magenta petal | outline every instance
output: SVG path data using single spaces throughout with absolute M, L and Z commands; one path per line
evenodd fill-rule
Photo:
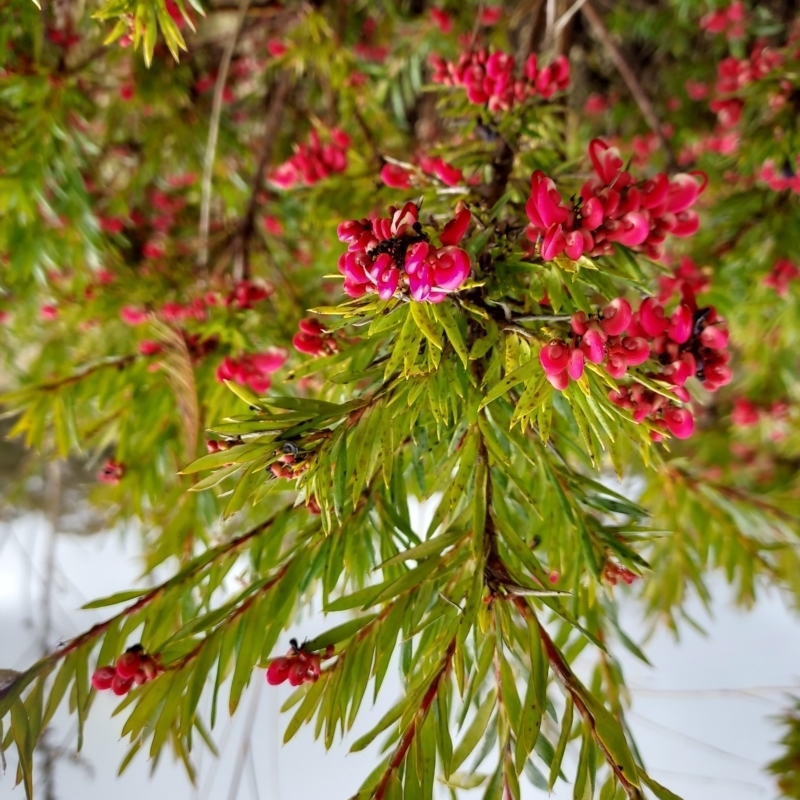
M 637 366 L 647 361 L 650 356 L 650 348 L 648 342 L 644 339 L 640 337 L 626 337 L 622 340 L 621 345 L 624 351 L 625 359 L 628 366 Z
M 713 325 L 709 325 L 700 333 L 700 339 L 703 345 L 714 350 L 722 350 L 727 346 L 729 337 L 728 331 L 722 328 L 717 327 Z
M 591 363 L 598 364 L 602 363 L 605 356 L 605 344 L 603 338 L 599 332 L 593 329 L 589 329 L 581 339 L 580 347 L 586 357 Z
M 553 374 L 547 374 L 546 378 L 555 389 L 562 390 L 566 389 L 569 383 L 569 376 L 566 370 L 561 371 L 561 372 Z
M 570 358 L 571 350 L 567 345 L 560 341 L 556 340 L 551 342 L 542 348 L 539 354 L 540 362 L 546 374 L 552 376 L 561 372 L 567 367 Z
M 460 242 L 467 230 L 471 219 L 471 215 L 470 211 L 466 209 L 462 209 L 455 217 L 446 224 L 440 238 L 442 245 L 448 246 L 452 246 L 456 245 Z
M 541 257 L 546 261 L 552 260 L 564 251 L 566 245 L 566 241 L 561 224 L 550 227 L 545 234 L 541 247 Z
M 400 273 L 398 269 L 394 268 L 390 268 L 383 271 L 378 280 L 377 286 L 378 288 L 378 295 L 381 300 L 389 300 L 395 293 L 398 286 Z
M 670 323 L 667 331 L 670 338 L 678 344 L 682 344 L 688 341 L 692 332 L 692 311 L 686 304 L 681 304 L 673 313 L 670 319 Z
M 677 214 L 675 218 L 675 224 L 671 232 L 674 236 L 683 238 L 691 236 L 699 229 L 699 218 L 695 211 L 687 210 Z
M 584 354 L 580 349 L 575 348 L 570 351 L 568 364 L 567 367 L 567 372 L 570 378 L 577 381 L 582 377 L 584 370 Z
M 603 311 L 602 318 L 599 325 L 608 336 L 617 336 L 623 333 L 628 327 L 632 318 L 632 312 L 629 303 L 623 298 L 616 298 L 607 305 Z
M 565 250 L 566 254 L 571 260 L 576 261 L 583 255 L 585 244 L 583 234 L 579 231 L 570 231 L 565 236 Z
M 634 247 L 642 244 L 648 237 L 650 230 L 650 223 L 646 216 L 639 212 L 634 212 L 626 213 L 621 219 L 622 227 L 614 237 L 614 241 L 629 247 Z
M 419 242 L 412 245 L 407 251 L 404 265 L 406 272 L 410 275 L 415 274 L 418 270 L 420 265 L 424 263 L 428 255 L 430 248 L 428 242 Z
M 690 438 L 694 430 L 694 418 L 689 410 L 681 408 L 671 407 L 664 413 L 664 421 L 670 433 L 677 438 L 682 439 Z
M 422 302 L 426 300 L 431 293 L 432 285 L 432 277 L 430 267 L 426 264 L 422 264 L 415 274 L 408 276 L 410 294 L 415 301 Z
M 655 337 L 659 336 L 667 330 L 668 323 L 664 316 L 664 309 L 651 298 L 647 298 L 642 302 L 639 312 L 639 323 L 641 327 L 648 336 Z
M 700 187 L 695 179 L 691 174 L 681 173 L 674 176 L 670 183 L 667 195 L 666 211 L 673 213 L 678 213 L 691 207 L 697 199 L 701 191 Z
M 470 257 L 463 249 L 452 247 L 441 248 L 433 266 L 435 284 L 438 288 L 453 291 L 463 284 L 470 272 Z

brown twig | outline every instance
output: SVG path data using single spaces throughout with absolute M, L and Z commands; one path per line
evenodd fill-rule
M 595 9 L 591 2 L 585 2 L 581 8 L 581 12 L 593 28 L 598 38 L 605 48 L 623 80 L 627 86 L 648 125 L 657 137 L 663 150 L 669 171 L 673 172 L 677 171 L 677 163 L 673 149 L 664 132 L 653 105 L 635 74 L 627 62 L 622 52 L 616 44 L 602 19 Z
M 386 769 L 371 796 L 372 800 L 384 800 L 387 788 L 393 774 L 402 764 L 416 734 L 418 728 L 423 724 L 429 710 L 437 694 L 440 683 L 449 673 L 456 644 L 456 637 L 454 636 L 449 645 L 442 664 L 430 684 L 420 703 L 419 709 L 401 738 Z
M 210 123 L 204 159 L 201 187 L 201 206 L 199 230 L 198 266 L 205 267 L 208 261 L 208 239 L 210 223 L 210 212 L 212 185 L 212 175 L 215 158 L 225 86 L 233 54 L 241 32 L 246 12 L 251 0 L 240 0 L 239 4 L 235 29 L 227 43 L 221 59 L 214 90 Z
M 515 597 L 512 601 L 525 619 L 533 617 L 550 666 L 558 680 L 572 699 L 575 707 L 579 713 L 590 725 L 594 739 L 616 777 L 631 800 L 643 800 L 642 794 L 638 787 L 630 781 L 637 776 L 627 776 L 596 732 L 594 716 L 584 700 L 586 690 L 574 674 L 561 652 L 556 646 L 528 603 L 522 597 Z
M 253 178 L 250 199 L 238 233 L 240 251 L 242 262 L 242 278 L 249 278 L 249 241 L 255 231 L 255 217 L 259 203 L 259 196 L 264 186 L 264 173 L 271 159 L 277 134 L 282 120 L 285 103 L 291 89 L 291 81 L 288 73 L 282 72 L 268 98 L 266 112 L 266 127 L 264 133 L 263 143 Z

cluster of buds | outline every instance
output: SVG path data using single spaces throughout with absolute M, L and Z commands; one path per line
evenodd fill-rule
M 263 393 L 269 390 L 271 383 L 270 375 L 280 369 L 288 357 L 288 352 L 283 348 L 273 347 L 261 353 L 245 354 L 237 359 L 226 356 L 217 368 L 216 375 L 218 381 L 231 380 L 249 386 L 255 393 Z
M 738 59 L 732 56 L 724 59 L 717 65 L 717 79 L 715 87 L 715 96 L 709 104 L 710 110 L 716 114 L 720 127 L 725 129 L 733 128 L 739 123 L 744 105 L 743 100 L 736 96 L 737 92 L 750 84 L 763 78 L 783 65 L 785 59 L 783 54 L 766 46 L 762 41 L 754 46 L 748 59 Z M 770 107 L 777 108 L 785 102 L 786 95 L 792 88 L 788 83 L 775 97 L 770 99 Z
M 728 7 L 711 11 L 704 15 L 699 22 L 702 30 L 715 34 L 724 33 L 728 40 L 744 38 L 745 32 L 745 27 L 747 20 L 747 13 L 744 4 L 741 0 L 735 0 Z
M 319 653 L 309 653 L 297 644 L 296 640 L 292 638 L 290 649 L 286 656 L 274 659 L 269 665 L 266 675 L 267 682 L 271 685 L 278 685 L 288 681 L 291 686 L 298 686 L 304 683 L 311 683 L 316 682 L 320 674 L 321 657 Z
M 112 690 L 115 695 L 120 696 L 125 695 L 134 685 L 139 686 L 154 679 L 164 672 L 158 656 L 150 656 L 139 643 L 131 647 L 118 658 L 115 666 L 100 667 L 93 674 L 91 679 L 92 685 L 98 691 Z
M 575 261 L 585 254 L 596 256 L 613 253 L 613 243 L 618 243 L 657 259 L 663 255 L 663 244 L 668 233 L 680 237 L 687 237 L 696 232 L 700 220 L 691 209 L 708 181 L 703 173 L 677 174 L 671 181 L 663 172 L 636 184 L 630 173 L 622 169 L 623 161 L 618 150 L 598 138 L 590 142 L 589 153 L 597 177 L 584 182 L 579 200 L 570 207 L 565 206 L 554 182 L 538 170 L 532 174 L 530 197 L 525 207 L 531 224 L 526 231 L 531 241 L 541 240 L 541 257 L 548 262 L 563 253 Z M 696 176 L 703 180 L 699 185 Z
M 337 234 L 340 240 L 348 244 L 348 251 L 339 258 L 338 269 L 345 277 L 344 292 L 352 297 L 359 297 L 368 292 L 376 292 L 382 300 L 387 300 L 396 294 L 407 291 L 414 301 L 437 303 L 443 301 L 448 293 L 458 289 L 468 277 L 470 270 L 470 258 L 466 251 L 457 247 L 467 230 L 471 219 L 470 211 L 463 208 L 447 223 L 439 236 L 440 246 L 433 245 L 419 222 L 419 207 L 410 201 L 401 209 L 390 207 L 391 217 L 345 221 L 338 226 Z
M 640 336 L 625 335 L 633 318 L 630 304 L 623 298 L 616 298 L 596 318 L 590 319 L 583 311 L 573 315 L 571 322 L 573 337 L 571 345 L 556 339 L 541 349 L 539 358 L 548 380 L 556 389 L 563 390 L 568 385 L 569 379 L 578 380 L 582 377 L 586 361 L 601 365 L 607 358 L 606 371 L 615 378 L 623 377 L 629 366 L 638 366 L 650 358 L 650 348 L 648 342 Z
M 97 474 L 97 479 L 104 483 L 115 485 L 119 483 L 125 472 L 125 468 L 124 464 L 118 462 L 113 458 L 109 458 Z
M 603 571 L 603 580 L 614 587 L 620 580 L 630 586 L 639 576 L 627 568 L 613 561 L 607 561 Z
M 298 322 L 299 331 L 293 338 L 292 342 L 295 349 L 299 352 L 309 355 L 317 356 L 333 354 L 338 351 L 338 346 L 334 338 L 320 322 L 313 318 L 304 318 Z
M 571 322 L 573 336 L 570 343 L 555 339 L 541 349 L 539 357 L 548 381 L 559 390 L 566 389 L 570 379 L 577 380 L 583 375 L 585 363 L 604 364 L 609 375 L 616 379 L 622 378 L 630 367 L 639 366 L 652 359 L 658 362 L 661 372 L 647 374 L 652 378 L 666 381 L 679 401 L 688 402 L 690 397 L 684 383 L 691 377 L 697 377 L 710 392 L 730 382 L 732 375 L 729 367 L 728 332 L 724 322 L 713 307 L 698 308 L 693 290 L 687 281 L 681 280 L 673 284 L 680 289 L 681 300 L 671 315 L 667 316 L 663 306 L 654 298 L 645 298 L 636 314 L 624 298 L 616 298 L 595 317 L 588 317 L 583 311 L 573 315 Z M 615 404 L 631 411 L 634 421 L 639 423 L 648 418 L 656 428 L 666 429 L 678 438 L 688 438 L 695 428 L 691 412 L 638 384 L 610 392 L 609 398 Z
M 777 261 L 768 275 L 763 280 L 764 285 L 772 288 L 781 296 L 785 296 L 789 289 L 789 283 L 800 275 L 800 269 L 790 261 L 784 258 Z
M 464 86 L 471 104 L 486 105 L 491 112 L 511 109 L 515 104 L 537 95 L 549 100 L 557 91 L 562 91 L 568 87 L 570 80 L 570 69 L 568 60 L 563 55 L 556 58 L 552 64 L 540 69 L 536 54 L 530 55 L 526 61 L 522 75 L 515 75 L 515 59 L 511 54 L 501 51 L 492 52 L 484 48 L 479 50 L 463 52 L 457 62 L 448 62 L 437 54 L 431 55 L 429 61 L 433 69 L 432 80 L 438 84 Z
M 759 406 L 745 398 L 737 398 L 734 402 L 734 406 L 731 413 L 732 424 L 737 427 L 751 427 L 757 425 L 763 417 L 778 422 L 786 419 L 790 406 L 784 401 L 775 401 L 769 407 Z
M 312 130 L 307 144 L 296 145 L 294 154 L 269 174 L 270 181 L 281 188 L 290 188 L 300 183 L 310 186 L 332 175 L 344 172 L 347 166 L 347 149 L 350 145 L 350 137 L 342 130 L 335 128 L 330 131 L 331 141 L 323 145 L 317 132 Z
M 252 308 L 254 304 L 267 298 L 273 294 L 274 288 L 271 284 L 265 281 L 255 282 L 245 279 L 238 281 L 228 296 L 224 301 L 224 305 L 236 305 L 239 309 L 246 310 Z

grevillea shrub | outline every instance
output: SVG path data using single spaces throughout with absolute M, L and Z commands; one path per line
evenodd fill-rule
M 234 25 L 229 6 L 155 0 L 99 1 L 67 10 L 17 2 L 0 6 L 0 331 L 4 416 L 31 454 L 24 471 L 4 487 L 10 508 L 49 461 L 86 461 L 91 484 L 80 492 L 108 527 L 136 521 L 147 571 L 173 576 L 90 603 L 85 632 L 73 631 L 44 658 L 0 683 L 0 733 L 32 798 L 34 749 L 64 697 L 83 723 L 95 690 L 118 694 L 131 754 L 171 747 L 186 762 L 218 732 L 219 706 L 235 712 L 251 680 L 294 687 L 286 739 L 308 722 L 329 748 L 360 719 L 369 721 L 357 751 L 385 734 L 384 753 L 355 796 L 360 800 L 431 800 L 438 785 L 456 798 L 475 787 L 486 800 L 520 800 L 522 779 L 542 789 L 567 779 L 576 798 L 675 798 L 647 773 L 627 724 L 628 698 L 615 653 L 645 654 L 620 627 L 617 604 L 622 595 L 653 624 L 677 629 L 691 591 L 708 598 L 707 577 L 719 567 L 745 605 L 769 584 L 798 601 L 800 259 L 799 21 L 788 2 L 506 3 L 411 1 L 245 3 Z M 785 757 L 772 764 L 784 795 L 799 798 L 797 712 L 788 713 Z M 403 692 L 383 717 L 361 701 L 399 667 Z M 431 520 L 424 530 L 411 525 L 409 501 L 424 501 Z

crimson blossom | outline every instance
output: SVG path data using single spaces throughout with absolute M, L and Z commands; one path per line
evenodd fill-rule
M 471 219 L 470 211 L 463 208 L 447 223 L 439 236 L 440 246 L 433 245 L 419 222 L 419 207 L 410 201 L 401 209 L 390 207 L 391 217 L 344 221 L 337 228 L 339 240 L 348 244 L 348 251 L 339 258 L 338 269 L 345 277 L 344 292 L 355 299 L 369 292 L 377 293 L 382 300 L 407 293 L 417 302 L 439 303 L 443 301 L 448 293 L 457 290 L 466 280 L 470 271 L 470 258 L 466 251 L 456 246 L 465 235 Z

